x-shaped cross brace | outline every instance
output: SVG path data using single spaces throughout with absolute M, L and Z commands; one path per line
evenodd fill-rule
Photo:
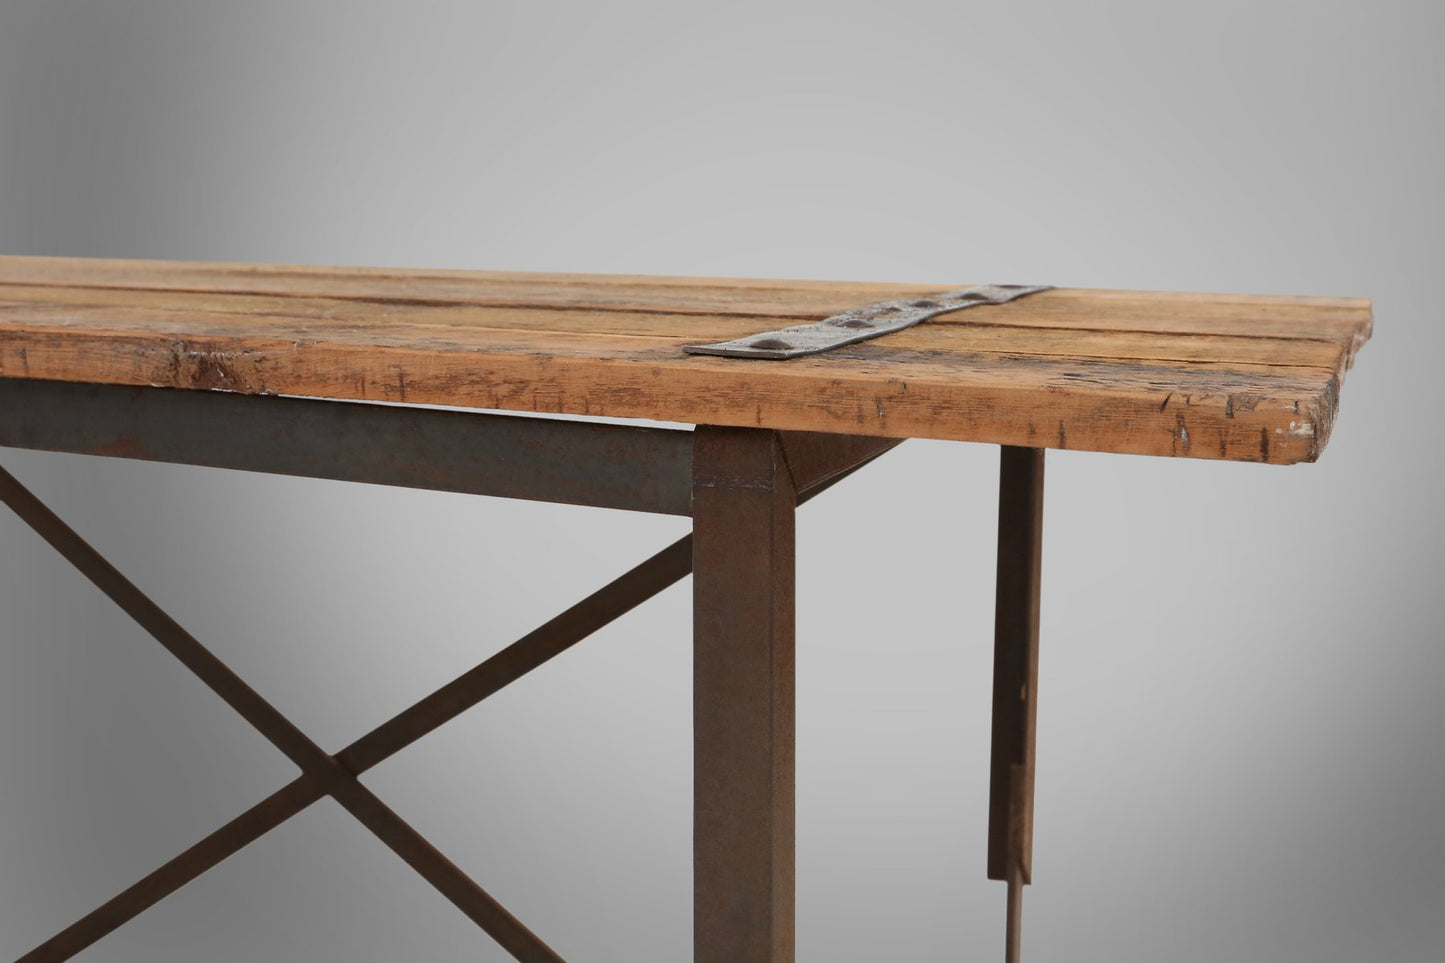
M 331 756 L 323 750 L 142 592 L 8 472 L 0 468 L 0 499 L 95 585 L 302 770 L 301 775 L 24 956 L 19 963 L 45 963 L 68 959 L 324 796 L 332 797 L 518 960 L 533 963 L 563 959 L 358 780 L 358 776 L 690 574 L 693 562 L 692 535 L 683 537 L 581 601 Z M 800 492 L 799 505 L 853 472 L 897 442 L 878 444 L 843 471 L 829 470 L 825 453 L 811 451 L 800 441 L 796 459 L 813 463 L 814 483 Z

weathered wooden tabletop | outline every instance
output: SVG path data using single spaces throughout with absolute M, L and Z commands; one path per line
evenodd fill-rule
M 1317 458 L 1332 430 L 1343 376 L 1371 331 L 1371 304 L 1365 299 L 1057 289 L 931 319 L 911 329 L 808 357 L 777 361 L 687 355 L 682 346 L 743 336 L 819 319 L 875 301 L 933 294 L 965 286 L 340 268 L 0 256 L 0 376 L 664 420 L 1288 464 Z

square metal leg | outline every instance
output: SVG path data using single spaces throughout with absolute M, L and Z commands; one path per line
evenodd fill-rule
M 1016 963 L 1020 959 L 1022 891 L 1031 878 L 1037 696 L 1044 463 L 1044 450 L 1005 446 L 1001 451 L 996 600 L 988 861 L 988 878 L 1007 881 L 1005 963 Z
M 795 485 L 777 434 L 757 429 L 698 428 L 694 449 L 694 922 L 696 963 L 791 963 L 794 957 L 794 536 Z

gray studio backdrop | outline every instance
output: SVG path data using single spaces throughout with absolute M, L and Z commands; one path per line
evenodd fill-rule
M 1372 296 L 1378 332 L 1347 381 L 1335 437 L 1319 465 L 1286 468 L 1061 452 L 1048 459 L 1035 884 L 1027 893 L 1025 947 L 1031 961 L 1421 961 L 1445 956 L 1445 803 L 1439 430 L 1445 134 L 1442 6 L 1432 3 L 705 4 L 0 1 L 0 248 L 4 253 L 1087 286 Z M 809 962 L 989 959 L 1001 952 L 1003 888 L 984 879 L 995 449 L 914 441 L 799 515 L 798 957 Z M 682 533 L 677 519 L 7 450 L 7 466 L 323 745 L 337 748 Z M 690 583 L 684 583 L 366 776 L 367 783 L 571 960 L 677 962 L 690 954 Z M 290 766 L 12 517 L 0 512 L 0 958 L 17 956 L 291 778 Z M 329 801 L 317 805 L 86 952 L 92 961 L 503 960 L 500 950 Z

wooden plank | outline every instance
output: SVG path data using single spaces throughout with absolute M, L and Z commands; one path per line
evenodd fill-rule
M 0 305 L 5 324 L 62 328 L 97 327 L 119 330 L 187 332 L 202 324 L 212 335 L 260 335 L 270 332 L 306 336 L 422 338 L 472 336 L 471 342 L 484 347 L 494 332 L 534 332 L 538 334 L 596 334 L 677 339 L 687 342 L 739 337 L 756 331 L 759 319 L 711 315 L 609 312 L 601 318 L 583 311 L 528 308 L 425 307 L 407 310 L 403 321 L 390 309 L 374 305 L 350 306 L 343 312 L 335 301 L 233 296 L 171 295 L 153 305 L 154 294 L 137 291 L 99 291 L 96 300 L 55 303 L 39 299 L 44 289 L 29 289 L 22 298 L 11 298 L 11 288 Z M 1348 344 L 1339 340 L 1162 332 L 1098 330 L 992 324 L 930 324 L 889 335 L 886 345 L 907 350 L 948 350 L 1042 356 L 1132 360 L 1188 361 L 1321 367 L 1342 376 L 1348 361 Z
M 822 306 L 812 295 L 771 293 L 767 304 L 750 304 L 721 294 L 717 288 L 646 285 L 633 288 L 631 309 L 610 285 L 608 295 L 585 300 L 566 285 L 477 285 L 472 298 L 419 297 L 414 284 L 406 297 L 363 297 L 355 284 L 346 298 L 338 295 L 344 286 L 333 285 L 335 296 L 286 294 L 267 290 L 263 279 L 244 290 L 147 288 L 143 276 L 133 288 L 0 283 L 0 300 L 44 304 L 79 304 L 354 321 L 404 316 L 408 321 L 564 330 L 607 331 L 615 324 L 646 324 L 652 314 L 654 325 L 684 325 L 688 316 L 700 315 L 713 325 L 725 318 L 748 319 L 715 334 L 754 333 L 765 327 L 752 320 L 775 317 L 809 321 L 862 302 L 852 294 Z M 1176 293 L 1100 292 L 1061 288 L 987 310 L 940 316 L 929 322 L 930 327 L 1030 327 L 1073 332 L 1093 330 L 1330 340 L 1357 347 L 1359 338 L 1369 334 L 1369 305 L 1361 300 L 1221 295 L 1214 302 Z M 867 292 L 869 298 L 927 293 L 917 288 Z M 709 303 L 720 312 L 709 317 Z
M 119 287 L 161 291 L 223 292 L 386 301 L 405 307 L 416 304 L 461 303 L 498 306 L 581 307 L 591 310 L 659 310 L 675 313 L 729 313 L 763 317 L 826 316 L 869 301 L 936 293 L 946 286 L 862 283 L 580 275 L 328 268 L 269 265 L 227 265 L 162 262 L 0 257 L 0 285 Z
M 1347 346 L 1351 356 L 1368 340 L 1372 329 L 1371 303 L 1365 299 L 1192 294 L 1175 292 L 1126 292 L 1059 289 L 993 308 L 983 317 L 974 317 L 972 323 L 1056 328 L 1073 331 L 1100 330 L 1330 340 Z M 970 323 L 969 314 L 954 315 L 952 322 Z M 949 315 L 935 320 L 950 324 Z
M 0 285 L 117 287 L 153 291 L 256 294 L 401 303 L 407 307 L 448 304 L 487 306 L 581 307 L 596 313 L 608 310 L 657 310 L 678 314 L 717 313 L 816 319 L 876 300 L 926 295 L 966 285 L 876 283 L 443 271 L 400 271 L 381 269 L 0 257 Z M 1246 333 L 1260 325 L 1273 325 L 1286 336 L 1294 323 L 1316 328 L 1342 319 L 1349 327 L 1362 320 L 1368 325 L 1369 303 L 1366 299 L 1061 289 L 999 307 L 988 314 L 1012 324 L 1046 324 L 1064 317 L 1066 327 L 1109 327 L 1122 321 L 1163 324 L 1167 330 L 1225 333 L 1218 325 L 1241 325 Z M 966 323 L 978 323 L 975 312 L 952 316 Z
M 1347 363 L 1348 347 L 1338 341 L 1261 336 L 1257 337 L 1167 332 L 1143 332 L 1124 330 L 1080 330 L 988 324 L 971 326 L 959 324 L 928 330 L 910 329 L 888 336 L 890 348 L 919 351 L 987 352 L 1026 357 L 1081 358 L 1124 361 L 1198 363 L 1216 365 L 1256 365 L 1318 368 L 1343 377 Z
M 389 307 L 365 303 L 346 305 L 333 300 L 207 297 L 190 306 L 168 292 L 162 300 L 147 306 L 145 292 L 103 292 L 124 295 L 107 301 L 134 303 L 49 302 L 10 297 L 14 289 L 0 288 L 0 324 L 32 324 L 71 328 L 91 326 L 145 328 L 149 326 L 177 331 L 195 331 L 201 324 L 208 333 L 251 331 L 258 334 L 273 332 L 321 337 L 359 332 L 390 331 L 426 336 L 428 329 L 440 329 L 450 337 L 477 335 L 472 340 L 483 343 L 490 332 L 535 332 L 541 335 L 602 334 L 697 341 L 733 332 L 740 338 L 778 321 L 748 316 L 611 311 L 596 313 L 573 309 L 496 307 L 464 305 L 409 307 L 403 315 Z
M 681 345 L 767 330 L 781 318 L 806 320 L 822 310 L 874 301 L 886 285 L 320 269 L 0 257 L 0 375 L 7 376 L 622 417 L 895 437 L 931 437 L 1017 445 L 1287 463 L 1316 459 L 1333 425 L 1343 373 L 1370 330 L 1369 303 L 1356 299 L 1057 290 L 935 319 L 910 330 L 813 357 L 776 362 L 686 356 Z
M 1185 455 L 1285 463 L 1316 458 L 1333 421 L 1339 382 L 1319 369 L 1171 364 L 1124 364 L 1085 359 L 1011 359 L 985 355 L 905 353 L 868 343 L 839 351 L 836 356 L 738 368 L 728 359 L 680 357 L 676 342 L 580 335 L 539 348 L 528 336 L 496 337 L 485 351 L 432 340 L 419 347 L 395 344 L 383 337 L 320 344 L 230 336 L 194 340 L 168 335 L 96 331 L 73 335 L 0 332 L 0 375 L 529 411 L 642 418 L 904 437 L 925 437 L 1160 455 Z

